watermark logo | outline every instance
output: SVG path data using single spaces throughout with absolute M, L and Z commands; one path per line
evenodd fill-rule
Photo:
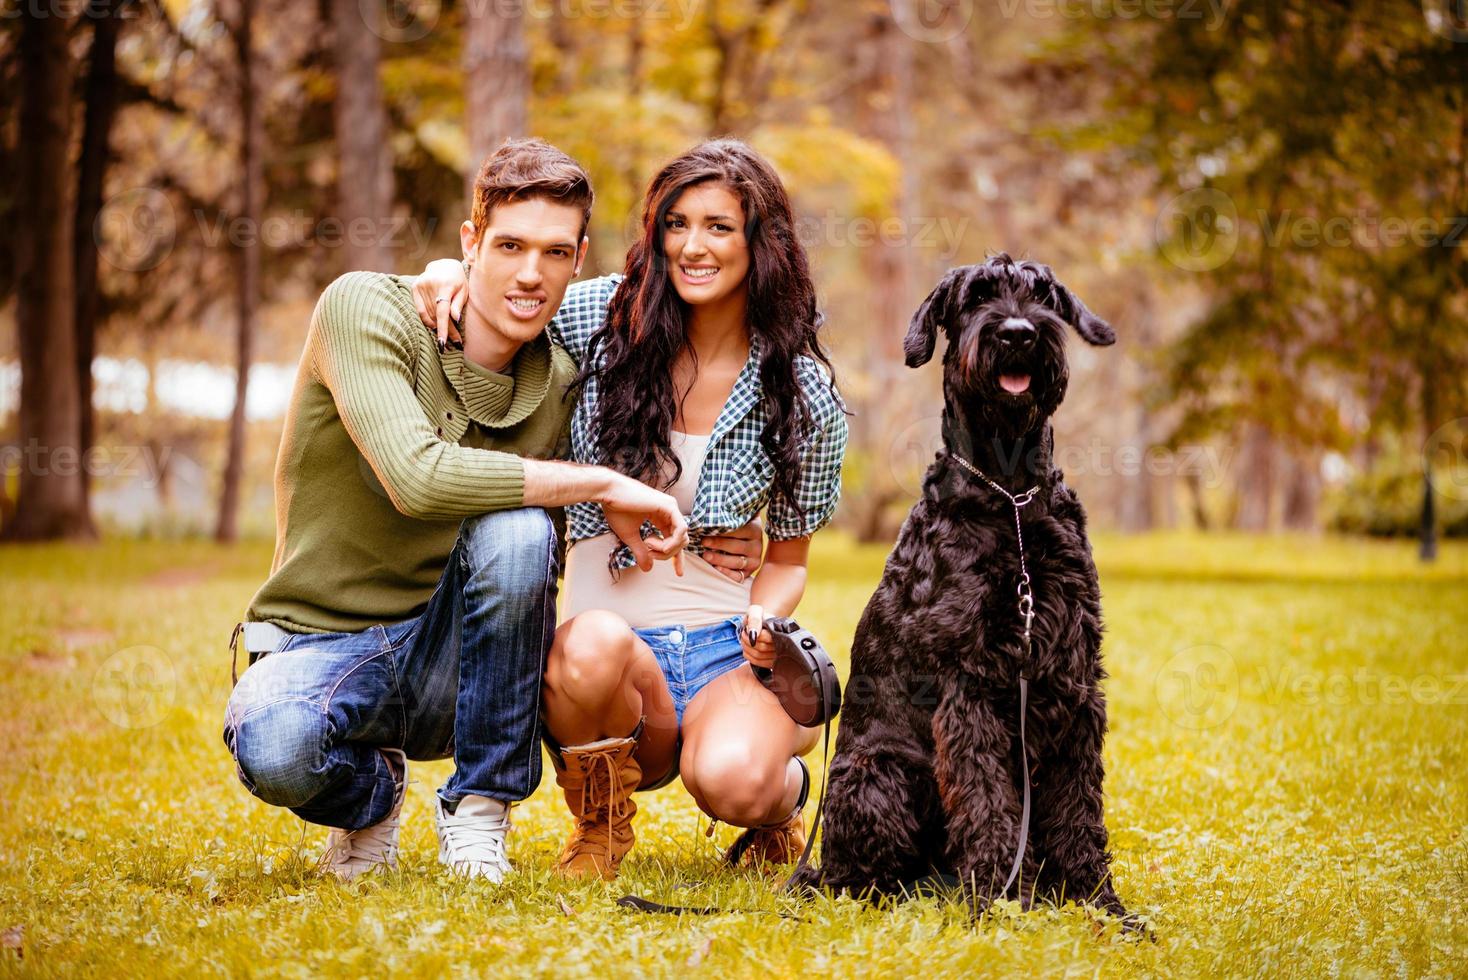
M 1456 43 L 1468 42 L 1468 0 L 1422 0 L 1423 14 L 1428 27 L 1434 33 Z
M 902 32 L 917 41 L 928 43 L 943 43 L 953 40 L 966 30 L 973 19 L 974 9 L 974 0 L 889 0 L 889 5 L 895 22 Z
M 1155 695 L 1162 711 L 1169 720 L 1180 727 L 1200 732 L 1223 724 L 1233 713 L 1239 700 L 1239 675 L 1237 663 L 1228 650 L 1218 645 L 1204 644 L 1184 648 L 1175 652 L 1157 674 L 1154 684 Z
M 134 646 L 116 652 L 99 666 L 93 682 L 93 699 L 99 710 L 107 720 L 121 728 L 138 729 L 152 727 L 162 721 L 177 701 L 178 680 L 177 672 L 170 658 L 160 649 L 150 646 Z
M 1237 250 L 1239 238 L 1239 216 L 1235 202 L 1226 194 L 1214 188 L 1199 188 L 1179 194 L 1166 203 L 1157 217 L 1155 228 L 1156 238 L 1166 259 L 1183 271 L 1200 272 L 1215 270 L 1229 261 Z
M 1423 452 L 1424 468 L 1429 469 L 1432 475 L 1434 489 L 1455 500 L 1468 500 L 1468 417 L 1461 417 L 1448 422 L 1433 432 L 1425 442 Z
M 889 459 L 890 471 L 899 488 L 909 496 L 920 495 L 926 472 L 933 463 L 938 453 L 944 451 L 941 415 L 931 415 L 912 422 L 897 433 L 889 447 Z
M 368 29 L 382 39 L 390 43 L 410 43 L 421 40 L 429 35 L 437 25 L 442 13 L 441 0 L 358 0 L 359 13 Z
M 98 213 L 92 230 L 102 260 L 123 271 L 140 272 L 154 268 L 169 256 L 176 240 L 177 224 L 172 204 L 166 195 L 153 188 L 142 187 L 130 189 L 110 198 Z

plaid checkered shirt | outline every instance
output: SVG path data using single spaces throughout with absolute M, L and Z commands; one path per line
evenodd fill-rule
M 844 405 L 818 362 L 806 355 L 796 358 L 797 379 L 810 405 L 813 426 L 805 441 L 800 479 L 795 491 L 799 510 L 781 497 L 771 499 L 775 468 L 758 441 L 767 418 L 761 398 L 759 338 L 751 337 L 749 356 L 715 424 L 696 487 L 692 514 L 688 516 L 690 550 L 698 552 L 702 537 L 737 529 L 767 509 L 766 532 L 771 540 L 786 540 L 811 535 L 831 521 L 839 500 L 841 468 L 848 437 Z M 551 324 L 552 337 L 580 363 L 586 355 L 590 339 L 605 323 L 608 304 L 622 277 L 613 275 L 573 284 Z M 572 458 L 581 463 L 598 463 L 595 444 L 599 383 L 594 379 L 587 384 L 573 414 L 571 426 Z M 567 507 L 569 541 L 573 543 L 610 531 L 599 504 L 578 502 Z M 614 577 L 636 563 L 629 548 L 619 543 L 607 562 Z M 645 537 L 652 529 L 649 523 L 643 529 Z

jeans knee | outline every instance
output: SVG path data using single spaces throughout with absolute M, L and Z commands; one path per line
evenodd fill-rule
M 226 719 L 224 738 L 235 760 L 239 779 L 253 795 L 272 805 L 293 807 L 305 804 L 321 792 L 325 757 L 325 720 L 318 705 L 305 699 L 284 699 L 254 707 L 240 715 L 231 710 Z
M 542 594 L 548 580 L 553 581 L 556 573 L 553 562 L 556 545 L 556 531 L 548 513 L 542 508 L 529 507 L 491 512 L 467 519 L 460 526 L 460 540 L 464 559 L 471 574 L 484 570 L 492 575 L 502 590 L 521 591 L 533 596 Z

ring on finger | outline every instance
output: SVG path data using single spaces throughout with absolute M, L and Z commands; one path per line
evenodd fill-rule
M 741 564 L 739 569 L 742 573 L 747 567 L 748 561 L 748 555 L 741 555 Z
M 442 296 L 435 298 L 435 304 L 444 303 L 448 302 L 449 300 L 447 297 Z

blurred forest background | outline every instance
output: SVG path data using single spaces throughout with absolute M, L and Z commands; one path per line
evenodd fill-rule
M 1107 351 L 1074 346 L 1072 391 L 1057 420 L 1060 462 L 1100 526 L 1334 530 L 1391 535 L 1468 535 L 1468 23 L 1457 0 L 317 0 L 4 0 L 0 8 L 0 448 L 0 536 L 15 538 L 271 534 L 270 475 L 288 392 L 315 295 L 336 275 L 357 267 L 415 273 L 431 258 L 455 255 L 470 173 L 505 136 L 541 135 L 584 162 L 597 190 L 588 275 L 619 270 L 645 182 L 667 158 L 709 135 L 738 134 L 777 162 L 803 217 L 842 387 L 855 414 L 841 522 L 865 541 L 893 535 L 938 444 L 938 373 L 903 369 L 899 347 L 910 313 L 945 269 L 1002 250 L 1048 262 L 1122 337 Z

